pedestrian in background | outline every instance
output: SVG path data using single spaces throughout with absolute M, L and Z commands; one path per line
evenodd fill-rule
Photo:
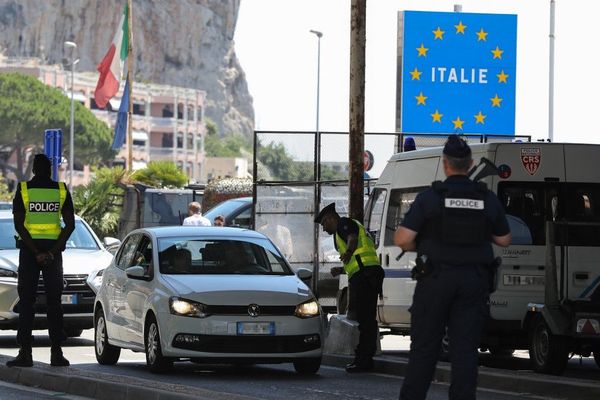
M 63 356 L 61 344 L 66 338 L 63 329 L 63 312 L 61 302 L 63 287 L 63 276 L 62 255 L 67 241 L 75 227 L 73 204 L 70 193 L 63 182 L 56 182 L 51 179 L 51 161 L 43 154 L 36 154 L 33 163 L 33 178 L 29 181 L 20 183 L 17 188 L 13 202 L 14 227 L 18 234 L 17 247 L 20 248 L 18 274 L 19 314 L 17 340 L 20 347 L 17 357 L 7 362 L 7 366 L 31 367 L 33 363 L 32 356 L 32 331 L 34 320 L 34 309 L 40 273 L 43 277 L 47 307 L 48 330 L 51 343 L 51 366 L 69 366 L 69 361 Z M 61 215 L 64 225 L 61 229 Z
M 188 215 L 183 221 L 183 225 L 202 226 L 211 226 L 211 222 L 201 214 L 201 207 L 200 203 L 196 202 L 190 202 L 188 206 Z
M 446 326 L 448 330 L 452 368 L 452 379 L 449 391 L 449 399 L 471 400 L 476 398 L 476 391 L 479 341 L 487 314 L 491 275 L 495 273 L 492 243 L 505 247 L 512 241 L 507 219 L 501 204 L 493 192 L 487 189 L 484 183 L 471 181 L 467 175 L 473 163 L 470 146 L 458 135 L 450 135 L 443 149 L 443 167 L 447 180 L 434 182 L 431 187 L 418 195 L 395 234 L 394 243 L 406 251 L 417 251 L 417 263 L 412 275 L 417 281 L 411 308 L 411 345 L 407 371 L 400 393 L 400 400 L 425 400 L 434 372 Z
M 214 218 L 213 225 L 214 226 L 222 227 L 225 226 L 225 217 L 222 215 L 218 215 Z
M 355 357 L 353 362 L 347 365 L 345 369 L 349 373 L 369 371 L 373 369 L 373 357 L 377 349 L 378 329 L 376 314 L 378 295 L 382 294 L 382 287 L 384 272 L 379 263 L 374 244 L 363 225 L 357 221 L 346 217 L 342 218 L 335 210 L 335 203 L 332 203 L 322 209 L 314 221 L 320 224 L 325 232 L 334 236 L 334 245 L 339 254 L 344 267 L 334 267 L 330 270 L 333 276 L 338 276 L 343 270 L 348 276 L 350 294 L 355 298 L 356 311 L 359 333 L 359 342 L 355 350 Z

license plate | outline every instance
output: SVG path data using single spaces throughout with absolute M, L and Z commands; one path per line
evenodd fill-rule
M 274 322 L 237 322 L 237 335 L 275 335 L 275 326 Z
M 77 304 L 77 295 L 62 295 L 61 298 L 61 303 L 64 304 Z

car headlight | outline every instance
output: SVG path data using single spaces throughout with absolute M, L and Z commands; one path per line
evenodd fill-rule
M 17 278 L 18 276 L 16 272 L 15 271 L 3 268 L 0 268 L 0 278 Z
M 315 299 L 302 303 L 296 306 L 295 315 L 300 318 L 308 318 L 316 316 L 320 314 L 320 305 Z
M 104 269 L 101 269 L 94 274 L 94 273 L 90 274 L 90 275 L 87 280 L 88 285 L 92 288 L 93 291 L 97 294 L 102 284 L 102 281 Z
M 169 300 L 169 306 L 171 314 L 183 316 L 203 318 L 207 317 L 211 314 L 208 313 L 208 307 L 204 304 L 181 298 L 177 297 L 171 297 Z

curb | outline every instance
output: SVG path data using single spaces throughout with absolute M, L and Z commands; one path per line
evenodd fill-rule
M 86 397 L 103 400 L 126 399 L 137 400 L 141 399 L 150 400 L 256 400 L 254 397 L 218 392 L 196 387 L 154 381 L 135 377 L 115 375 L 101 372 L 92 372 L 70 367 L 52 367 L 47 364 L 34 362 L 34 366 L 29 368 L 15 367 L 9 368 L 5 364 L 11 357 L 0 355 L 0 380 L 21 385 Z
M 528 394 L 549 398 L 565 398 L 583 400 L 600 400 L 600 384 L 593 381 L 583 380 L 567 377 L 561 377 L 539 374 L 528 371 L 506 371 L 484 367 L 479 367 L 478 382 L 478 389 L 488 389 L 515 393 Z M 374 359 L 374 372 L 400 376 L 404 376 L 407 368 L 408 360 L 376 355 Z M 348 356 L 325 354 L 323 358 L 323 364 L 342 368 L 347 364 L 353 361 L 353 356 Z M 437 382 L 450 383 L 451 375 L 451 369 L 449 363 L 438 362 L 433 380 Z

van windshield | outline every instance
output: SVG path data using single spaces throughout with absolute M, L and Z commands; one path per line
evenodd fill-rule
M 545 226 L 545 221 L 554 221 L 578 223 L 585 223 L 581 225 L 559 226 L 556 230 L 556 244 L 574 246 L 600 246 L 600 184 L 582 183 L 547 182 L 501 182 L 498 186 L 498 196 L 505 209 L 513 237 L 513 245 L 546 245 Z

